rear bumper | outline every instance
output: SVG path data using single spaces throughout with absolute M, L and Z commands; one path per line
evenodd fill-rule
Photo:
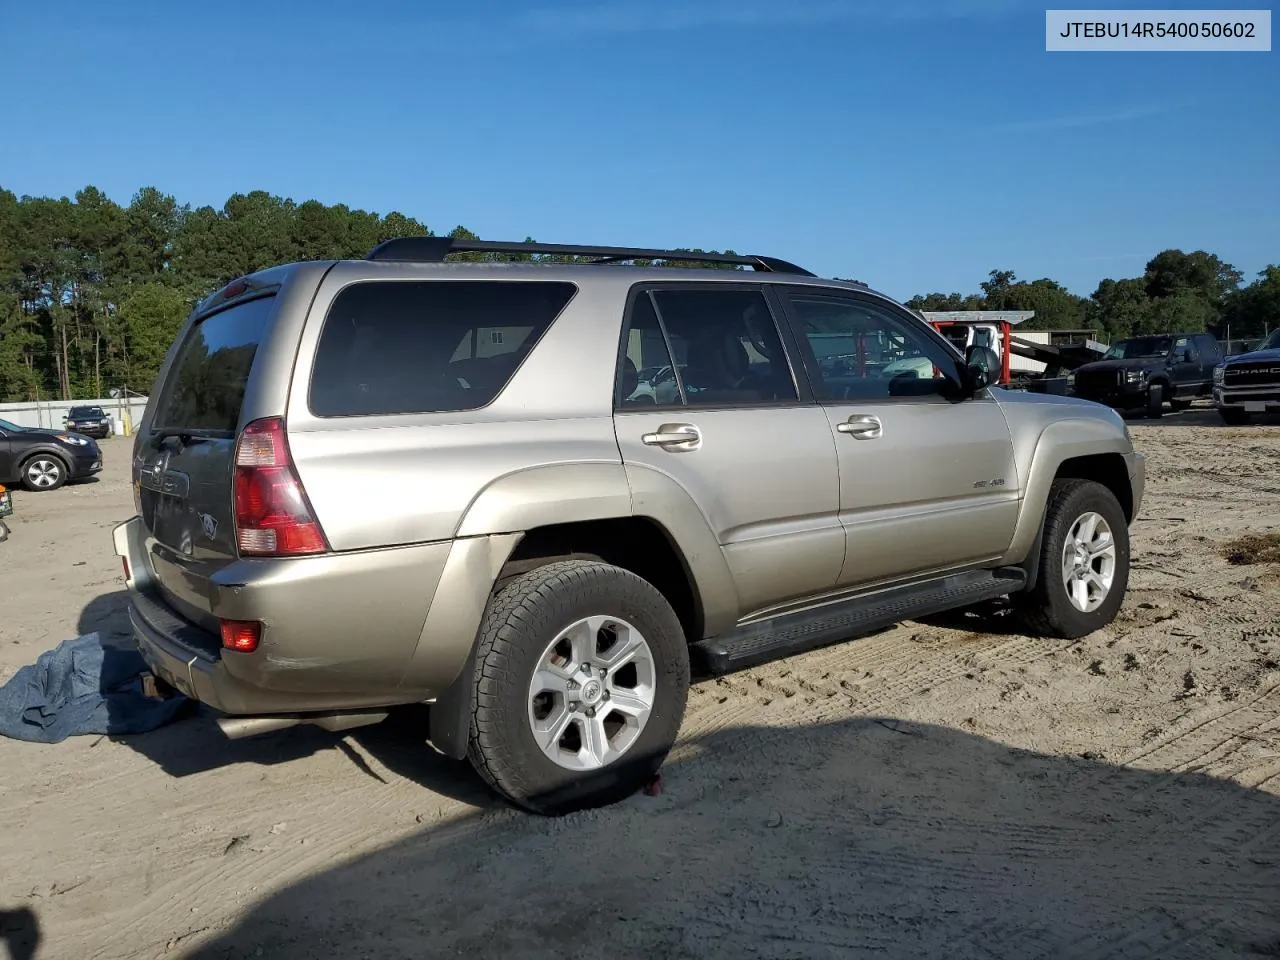
M 454 543 L 446 542 L 383 550 L 290 559 L 235 561 L 202 585 L 215 618 L 259 621 L 262 625 L 261 644 L 252 654 L 222 650 L 219 636 L 170 607 L 153 573 L 151 552 L 142 523 L 136 516 L 113 530 L 116 552 L 128 561 L 129 612 L 136 645 L 155 674 L 184 694 L 229 715 L 309 713 L 379 707 L 425 700 L 456 675 L 464 660 L 450 647 L 419 649 L 425 621 Z M 405 676 L 411 662 L 425 655 L 430 668 L 415 670 L 411 681 Z

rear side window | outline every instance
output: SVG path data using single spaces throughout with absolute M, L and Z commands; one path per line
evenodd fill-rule
M 449 412 L 476 409 L 490 404 L 511 379 L 521 362 L 571 299 L 576 289 L 573 284 L 553 281 L 432 281 L 365 281 L 346 287 L 335 299 L 324 322 L 313 368 L 309 397 L 310 411 L 321 417 Z
M 627 409 L 648 405 L 729 406 L 797 401 L 797 388 L 769 305 L 761 289 L 686 288 L 662 286 L 639 294 L 632 308 L 623 363 L 620 402 Z M 647 379 L 639 377 L 639 370 L 657 370 Z
M 257 349 L 266 330 L 276 301 L 273 295 L 243 302 L 212 315 L 196 324 L 181 347 L 164 388 L 165 392 L 153 424 L 154 428 L 177 427 L 233 433 L 237 428 L 246 387 Z

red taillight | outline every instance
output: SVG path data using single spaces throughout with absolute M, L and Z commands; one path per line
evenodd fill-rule
M 239 652 L 252 652 L 257 649 L 260 638 L 261 623 L 254 621 L 244 621 L 220 620 L 222 646 L 226 649 Z
M 126 584 L 129 581 L 131 576 L 129 563 L 127 557 L 121 557 Z
M 280 418 L 268 418 L 247 424 L 237 443 L 234 482 L 234 503 L 237 544 L 241 555 L 262 556 L 291 556 L 325 552 L 328 548 L 292 463 L 283 422 Z

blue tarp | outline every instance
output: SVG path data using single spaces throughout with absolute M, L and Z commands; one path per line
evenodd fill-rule
M 185 702 L 179 695 L 167 700 L 150 699 L 143 693 L 141 675 L 148 670 L 138 651 L 105 644 L 96 632 L 70 639 L 40 656 L 35 664 L 23 667 L 0 690 L 0 735 L 33 742 L 58 743 L 70 736 L 92 734 L 134 734 L 150 731 L 171 721 Z

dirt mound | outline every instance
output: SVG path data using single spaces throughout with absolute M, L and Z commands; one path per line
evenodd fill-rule
M 1280 533 L 1246 535 L 1228 543 L 1222 549 L 1223 557 L 1232 565 L 1250 565 L 1268 563 L 1280 563 Z

